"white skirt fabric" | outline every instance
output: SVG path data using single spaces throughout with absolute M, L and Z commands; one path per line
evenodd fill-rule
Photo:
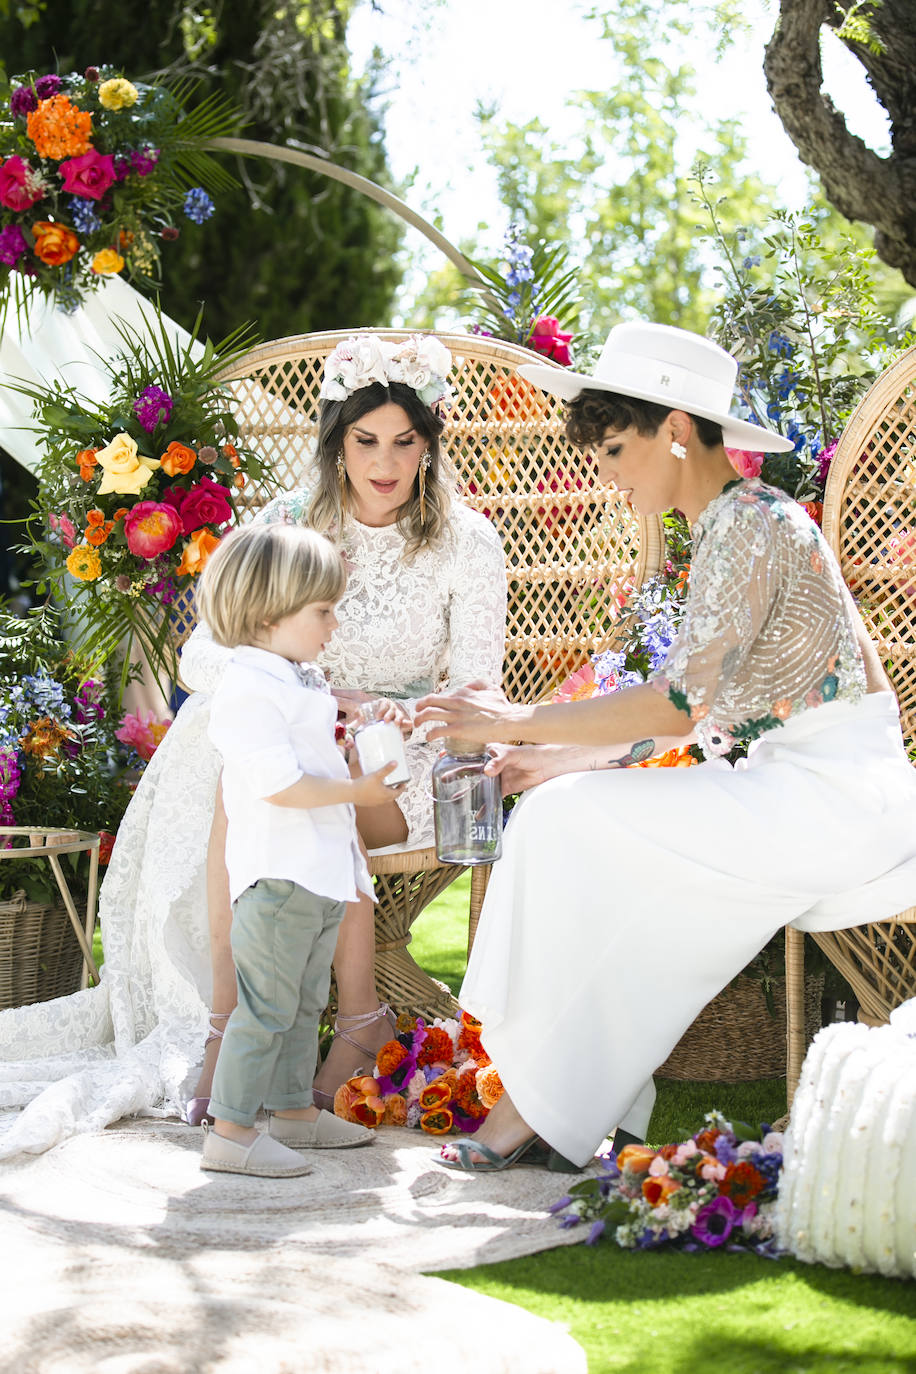
M 916 902 L 916 772 L 904 752 L 895 699 L 879 692 L 856 704 L 831 703 L 809 711 L 757 740 L 738 766 L 717 759 L 690 769 L 638 769 L 570 774 L 542 784 L 521 800 L 506 830 L 503 857 L 494 867 L 461 997 L 462 1006 L 483 1021 L 483 1041 L 513 1101 L 529 1125 L 572 1161 L 583 1165 L 617 1125 L 643 1135 L 654 1098 L 650 1077 L 700 1011 L 788 922 L 804 930 L 835 929 L 890 917 Z

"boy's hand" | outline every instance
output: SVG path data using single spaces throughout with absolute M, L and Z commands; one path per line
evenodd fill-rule
M 413 723 L 408 713 L 401 703 L 395 700 L 387 698 L 383 699 L 374 699 L 371 704 L 375 709 L 375 718 L 393 723 L 397 725 L 405 739 L 409 738 L 413 731 Z
M 384 780 L 398 765 L 394 762 L 390 762 L 375 771 L 352 779 L 353 794 L 352 799 L 354 806 L 375 806 L 389 803 L 402 791 L 405 784 L 386 785 Z

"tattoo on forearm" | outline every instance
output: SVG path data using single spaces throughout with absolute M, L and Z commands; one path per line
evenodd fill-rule
M 625 768 L 644 761 L 652 757 L 656 749 L 655 741 L 651 739 L 645 739 L 634 743 L 627 754 L 608 760 L 606 766 L 610 768 Z

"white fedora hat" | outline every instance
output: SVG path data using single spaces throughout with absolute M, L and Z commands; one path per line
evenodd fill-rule
M 715 343 L 695 333 L 671 326 L 644 322 L 626 322 L 612 327 L 592 375 L 570 372 L 554 366 L 527 364 L 517 369 L 521 376 L 547 393 L 568 401 L 587 389 L 614 392 L 706 418 L 722 425 L 724 445 L 744 450 L 767 452 L 789 451 L 794 447 L 791 441 L 769 429 L 729 415 L 738 369 L 735 359 Z

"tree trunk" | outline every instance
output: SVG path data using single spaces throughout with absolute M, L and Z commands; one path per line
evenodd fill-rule
M 871 86 L 890 120 L 891 154 L 881 158 L 848 130 L 843 115 L 821 90 L 820 30 L 825 24 L 836 29 L 843 22 L 831 0 L 780 0 L 780 16 L 765 55 L 764 69 L 775 110 L 803 160 L 819 173 L 827 197 L 845 217 L 874 225 L 876 251 L 886 263 L 899 269 L 909 284 L 916 286 L 916 33 L 912 0 L 877 0 L 869 18 L 871 30 L 885 50 L 875 55 L 860 43 L 843 40 L 865 69 Z

